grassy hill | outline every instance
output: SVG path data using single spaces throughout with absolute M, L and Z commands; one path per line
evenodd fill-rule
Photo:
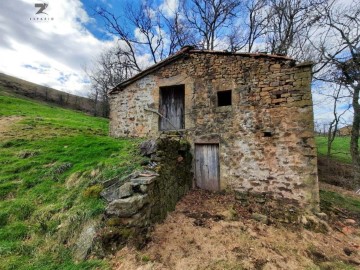
M 350 137 L 346 136 L 341 136 L 343 137 L 336 137 L 333 143 L 332 148 L 332 158 L 341 162 L 350 164 L 351 162 L 350 147 Z M 318 154 L 323 157 L 326 156 L 327 150 L 327 137 L 321 136 L 317 136 L 316 138 L 316 142 L 318 150 Z
M 332 150 L 330 159 L 326 158 L 327 148 L 327 137 L 316 137 L 316 141 L 318 152 L 318 160 L 319 180 L 323 182 L 342 187 L 347 189 L 357 191 L 360 187 L 360 179 L 356 179 L 351 163 L 350 146 L 350 137 L 339 137 L 335 138 L 332 146 Z
M 12 94 L 16 94 L 20 96 L 24 96 L 32 99 L 41 101 L 45 101 L 50 104 L 56 104 L 56 105 L 64 108 L 68 108 L 81 111 L 92 114 L 94 113 L 94 103 L 88 98 L 78 96 L 63 92 L 49 87 L 43 86 L 26 81 L 15 77 L 0 73 L 0 86 L 3 90 L 8 92 Z M 101 106 L 100 101 L 97 106 L 97 111 L 100 111 Z
M 140 159 L 136 156 L 138 140 L 115 139 L 108 137 L 108 120 L 101 118 L 91 117 L 79 112 L 53 107 L 26 99 L 20 99 L 7 94 L 0 86 L 0 269 L 89 269 L 107 266 L 103 261 L 90 260 L 76 264 L 72 259 L 72 248 L 83 224 L 99 219 L 104 207 L 103 201 L 99 197 L 103 181 L 131 172 L 139 165 Z

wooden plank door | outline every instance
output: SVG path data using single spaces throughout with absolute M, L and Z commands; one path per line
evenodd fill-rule
M 183 84 L 179 86 L 175 86 L 167 87 L 160 88 L 160 105 L 159 112 L 165 117 L 160 117 L 159 122 L 159 130 L 178 130 L 184 128 L 184 97 L 185 93 Z
M 195 144 L 195 155 L 196 163 L 195 165 L 196 183 L 199 188 L 207 190 L 216 191 L 220 190 L 219 175 L 219 144 Z

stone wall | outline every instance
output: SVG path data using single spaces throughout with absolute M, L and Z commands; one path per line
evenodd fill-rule
M 174 85 L 185 85 L 185 125 L 184 136 L 191 142 L 192 152 L 196 143 L 218 142 L 220 150 L 220 184 L 222 189 L 229 189 L 245 193 L 267 194 L 275 198 L 291 199 L 308 210 L 316 211 L 318 207 L 318 195 L 317 172 L 315 143 L 313 133 L 313 115 L 310 85 L 311 81 L 311 64 L 295 65 L 294 61 L 284 57 L 190 51 L 188 55 L 169 64 L 136 81 L 117 93 L 111 95 L 110 134 L 115 137 L 129 136 L 134 137 L 158 137 L 162 133 L 158 129 L 159 116 L 147 109 L 159 110 L 159 87 Z M 217 107 L 217 91 L 232 90 L 232 106 Z
M 97 244 L 101 246 L 94 252 L 99 254 L 99 250 L 107 252 L 115 251 L 121 246 L 127 243 L 131 243 L 137 247 L 140 247 L 146 243 L 148 230 L 155 223 L 164 220 L 168 212 L 174 210 L 177 203 L 180 199 L 191 187 L 193 176 L 191 172 L 192 157 L 189 151 L 191 146 L 185 141 L 177 137 L 172 138 L 163 138 L 156 141 L 145 142 L 142 146 L 151 145 L 142 153 L 150 158 L 149 159 L 143 170 L 135 172 L 122 179 L 114 179 L 104 185 L 108 186 L 101 193 L 102 197 L 108 202 L 104 223 L 101 230 L 98 234 Z

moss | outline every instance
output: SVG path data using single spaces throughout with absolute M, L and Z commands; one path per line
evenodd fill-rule
M 107 218 L 106 225 L 111 227 L 112 226 L 118 226 L 122 224 L 121 221 L 121 219 L 117 217 L 112 217 L 108 219 Z
M 109 253 L 113 253 L 117 250 L 122 247 L 134 238 L 139 237 L 140 233 L 135 229 L 137 228 L 115 227 L 105 227 L 99 232 L 97 237 L 97 241 L 102 248 L 101 247 L 102 252 Z
M 166 213 L 174 210 L 177 202 L 191 187 L 193 177 L 191 172 L 192 160 L 192 156 L 189 151 L 190 145 L 187 141 L 178 137 L 172 137 L 170 138 L 162 138 L 157 140 L 157 149 L 156 156 L 162 156 L 162 159 L 157 168 L 159 175 L 155 181 L 154 190 L 154 194 L 156 197 L 155 203 L 151 210 L 151 222 L 157 222 L 162 220 L 166 217 Z
M 98 198 L 100 197 L 100 193 L 103 189 L 103 186 L 101 184 L 97 184 L 92 186 L 91 186 L 84 190 L 83 192 L 83 196 L 87 198 L 91 198 L 90 197 L 94 198 Z
M 135 229 L 133 228 L 120 228 L 118 231 L 120 236 L 124 239 L 127 239 L 133 236 L 135 232 Z
M 148 255 L 145 255 L 141 256 L 141 261 L 146 263 L 147 262 L 151 261 L 150 257 Z

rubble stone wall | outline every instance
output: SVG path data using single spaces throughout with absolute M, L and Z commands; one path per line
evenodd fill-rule
M 152 146 L 142 153 L 149 158 L 148 164 L 144 166 L 143 170 L 137 171 L 121 179 L 114 179 L 105 184 L 105 189 L 101 192 L 101 196 L 106 200 L 108 204 L 106 208 L 105 219 L 102 230 L 98 234 L 98 242 L 100 246 L 99 250 L 105 253 L 115 251 L 124 244 L 131 243 L 139 248 L 147 242 L 147 234 L 152 225 L 165 219 L 168 212 L 173 211 L 177 203 L 187 192 L 191 188 L 193 176 L 191 172 L 192 160 L 192 156 L 190 152 L 190 145 L 186 141 L 176 138 L 164 138 L 147 142 Z
M 110 97 L 111 110 L 110 115 L 110 134 L 115 137 L 131 136 L 157 138 L 162 134 L 158 127 L 159 115 L 147 109 L 159 110 L 159 88 L 163 86 L 185 85 L 185 125 L 184 136 L 190 141 L 193 151 L 196 143 L 218 142 L 220 151 L 220 184 L 222 189 L 236 190 L 241 193 L 266 194 L 271 197 L 289 199 L 309 210 L 317 210 L 319 201 L 317 175 L 316 152 L 313 131 L 313 116 L 311 92 L 311 64 L 295 65 L 294 61 L 281 57 L 204 53 L 192 53 L 167 65 L 136 81 Z M 232 90 L 232 106 L 217 107 L 217 91 Z

